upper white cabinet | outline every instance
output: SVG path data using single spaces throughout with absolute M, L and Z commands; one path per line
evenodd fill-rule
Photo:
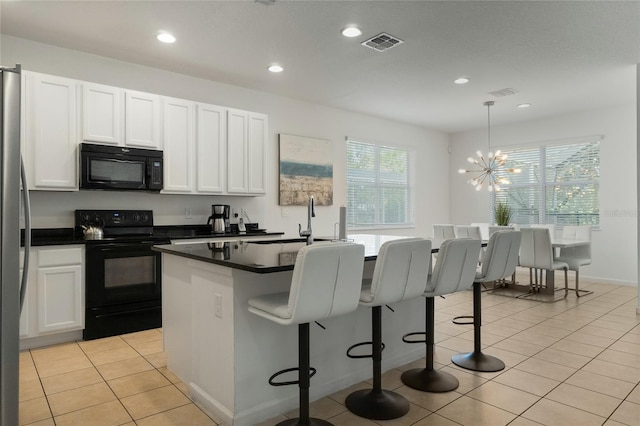
M 220 194 L 224 192 L 224 177 L 225 163 L 224 159 L 225 145 L 225 108 L 213 105 L 197 103 L 186 100 L 170 98 L 164 98 L 163 103 L 164 165 L 165 174 L 163 193 Z
M 266 145 L 268 121 L 267 115 L 234 109 L 229 109 L 227 115 L 227 192 L 231 194 L 264 194 L 266 190 Z
M 225 149 L 226 141 L 225 108 L 220 106 L 204 104 L 196 104 L 196 111 L 196 191 L 199 193 L 220 193 L 224 192 L 225 174 L 226 168 Z
M 164 168 L 164 184 L 163 192 L 191 193 L 194 187 L 193 158 L 194 137 L 193 139 L 194 118 L 193 114 L 194 108 L 193 102 L 180 99 L 164 98 L 163 103 Z
M 268 122 L 267 115 L 249 112 L 248 147 L 248 182 L 249 186 L 248 191 L 251 194 L 266 194 L 266 150 Z
M 25 81 L 23 97 L 25 115 L 23 124 L 24 128 L 25 161 L 31 189 L 58 190 L 78 190 L 77 129 L 77 81 L 69 79 L 25 71 L 23 74 Z
M 82 82 L 82 140 L 88 142 L 155 149 L 161 148 L 160 129 L 160 117 L 161 109 L 159 96 L 147 93 L 132 91 L 115 87 L 90 83 Z
M 153 149 L 162 149 L 161 136 L 161 98 L 157 95 L 147 93 L 125 90 L 125 145 L 129 146 Z
M 82 83 L 82 141 L 95 142 L 106 144 L 120 145 L 124 143 L 123 121 L 124 113 L 123 90 L 119 88 L 89 83 Z

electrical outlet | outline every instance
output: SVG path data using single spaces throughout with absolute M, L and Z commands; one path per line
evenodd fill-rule
M 191 209 L 187 208 L 185 208 L 185 219 L 191 219 Z
M 222 318 L 222 296 L 219 294 L 215 293 L 214 296 L 214 315 L 219 318 Z
M 289 216 L 288 212 L 285 208 L 281 208 L 281 217 L 287 217 Z

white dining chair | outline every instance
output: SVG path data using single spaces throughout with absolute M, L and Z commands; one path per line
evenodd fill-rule
M 479 226 L 467 225 L 456 225 L 455 230 L 456 238 L 469 238 L 482 240 L 481 230 Z
M 473 239 L 482 240 L 482 236 L 481 231 L 479 226 L 465 225 L 455 225 L 456 238 L 469 238 Z M 479 256 L 478 263 L 481 264 L 483 257 L 485 253 L 485 248 L 482 248 Z
M 543 272 L 548 271 L 563 270 L 565 282 L 564 293 L 564 299 L 568 294 L 568 263 L 554 259 L 550 230 L 547 228 L 521 228 L 522 234 L 520 252 L 520 266 L 530 268 L 534 271 L 535 278 L 529 293 L 517 297 L 528 297 L 538 293 L 543 284 Z M 553 297 L 552 300 L 540 299 L 544 302 L 554 302 L 561 299 Z
M 549 229 L 552 242 L 555 237 L 556 235 L 556 226 L 553 224 L 532 224 L 531 223 L 530 228 L 542 228 Z
M 592 291 L 582 290 L 579 289 L 579 270 L 581 266 L 591 265 L 591 252 L 592 226 L 587 225 L 581 226 L 565 226 L 562 231 L 562 240 L 586 241 L 588 241 L 588 244 L 581 245 L 574 247 L 569 247 L 561 248 L 557 260 L 567 263 L 570 270 L 575 271 L 575 288 L 571 289 L 575 291 L 577 297 L 593 293 Z
M 439 247 L 444 240 L 456 238 L 455 231 L 455 226 L 452 224 L 433 224 L 433 237 L 432 239 L 434 247 Z
M 481 238 L 484 241 L 488 241 L 490 235 L 489 234 L 489 223 L 471 223 L 470 226 L 476 226 L 480 228 Z

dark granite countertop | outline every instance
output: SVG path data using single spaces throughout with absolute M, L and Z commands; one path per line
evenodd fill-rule
M 247 240 L 240 242 L 198 243 L 174 245 L 163 245 L 155 246 L 154 250 L 164 253 L 188 258 L 196 260 L 261 274 L 292 270 L 299 250 L 306 245 L 306 240 L 302 238 L 288 239 L 262 241 Z M 364 234 L 348 235 L 348 240 L 365 245 L 365 260 L 375 260 L 381 245 L 386 241 L 408 237 Z M 318 243 L 326 242 L 328 241 L 317 238 Z
M 251 236 L 274 236 L 283 235 L 283 232 L 268 232 L 264 230 L 249 231 L 245 233 L 240 233 L 236 232 L 220 234 L 211 232 L 211 227 L 204 225 L 166 225 L 153 227 L 153 233 L 148 236 L 148 241 L 156 241 L 160 244 L 165 244 L 172 240 L 180 239 L 203 238 L 219 239 L 232 238 L 239 238 Z M 33 246 L 67 245 L 91 243 L 96 241 L 89 240 L 85 240 L 81 229 L 69 228 L 39 228 L 32 230 L 32 236 L 31 241 Z M 24 247 L 24 230 L 21 230 L 21 247 Z M 108 234 L 104 240 L 97 240 L 100 241 L 109 240 Z

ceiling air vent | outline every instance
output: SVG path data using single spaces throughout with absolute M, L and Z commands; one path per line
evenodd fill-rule
M 517 94 L 518 92 L 517 90 L 510 88 L 503 88 L 505 89 L 495 90 L 497 91 L 488 92 L 488 94 L 493 96 L 496 97 L 502 97 Z
M 368 47 L 377 51 L 382 52 L 394 47 L 404 42 L 397 38 L 386 33 L 381 33 L 361 43 L 363 46 Z

